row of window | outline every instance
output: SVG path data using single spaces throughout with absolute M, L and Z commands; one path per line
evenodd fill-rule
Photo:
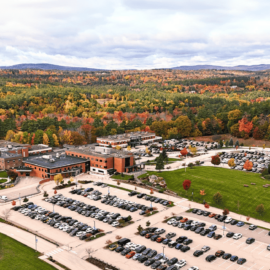
M 104 160 L 100 159 L 100 160 L 96 158 L 91 158 L 92 161 L 97 161 L 107 163 L 107 160 Z M 80 155 L 76 155 L 67 153 L 67 155 L 70 155 L 74 157 L 87 158 L 87 157 Z

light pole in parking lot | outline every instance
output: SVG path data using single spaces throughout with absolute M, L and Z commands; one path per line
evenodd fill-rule
M 167 247 L 163 246 L 161 246 L 163 247 L 163 257 L 165 260 L 165 256 L 164 249 Z
M 53 214 L 54 212 L 54 203 L 53 205 Z
M 35 236 L 35 247 L 37 253 L 37 243 L 38 241 L 36 233 Z
M 108 185 L 108 195 L 110 195 L 110 187 Z
M 95 219 L 94 222 L 94 229 L 96 229 L 95 224 Z

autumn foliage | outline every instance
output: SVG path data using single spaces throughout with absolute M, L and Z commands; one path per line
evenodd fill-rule
M 180 151 L 180 152 L 182 156 L 186 156 L 188 153 L 187 149 L 185 147 L 184 149 Z
M 187 179 L 188 180 L 184 180 L 183 185 L 184 190 L 186 190 L 186 191 L 190 188 L 191 184 L 191 181 Z
M 247 170 L 248 171 L 252 170 L 253 164 L 251 161 L 247 160 L 244 165 L 243 168 Z
M 239 130 L 240 132 L 243 131 L 248 134 L 250 133 L 253 127 L 253 124 L 251 120 L 250 123 L 246 117 L 242 118 L 242 119 L 238 121 L 239 125 Z
M 217 155 L 213 156 L 212 155 L 211 162 L 214 166 L 215 165 L 219 165 L 220 163 L 220 157 Z

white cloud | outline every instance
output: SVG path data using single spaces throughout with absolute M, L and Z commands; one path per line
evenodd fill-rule
M 10 0 L 2 3 L 0 13 L 0 65 L 9 65 L 21 63 L 49 63 L 63 65 L 111 69 L 136 68 L 154 68 L 171 67 L 181 65 L 209 64 L 232 65 L 270 63 L 269 47 L 270 39 L 268 26 L 270 21 L 268 13 L 270 2 L 265 0 L 228 0 L 224 2 L 213 0 L 191 0 L 187 1 L 171 0 L 103 0 L 95 1 L 79 0 L 75 1 L 67 0 Z

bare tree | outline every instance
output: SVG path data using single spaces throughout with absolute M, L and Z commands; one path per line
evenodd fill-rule
M 9 221 L 8 220 L 10 217 L 12 213 L 11 214 L 11 209 L 6 209 L 2 211 L 2 215 L 3 215 L 5 221 Z
M 85 250 L 88 255 L 88 258 L 90 258 L 92 253 L 94 252 L 94 249 L 90 248 L 86 248 Z

